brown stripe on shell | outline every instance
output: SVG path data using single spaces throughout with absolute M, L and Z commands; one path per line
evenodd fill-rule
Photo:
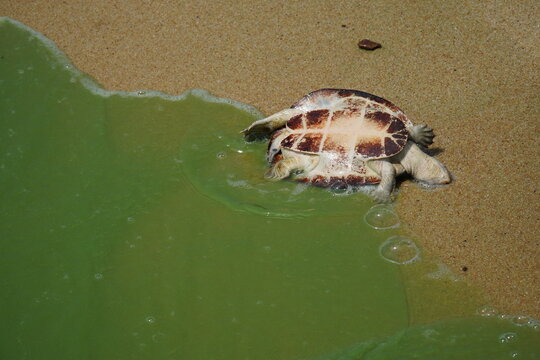
M 390 125 L 387 130 L 388 133 L 396 133 L 404 129 L 405 129 L 405 124 L 400 120 L 398 118 L 392 117 L 392 121 L 390 124 Z
M 378 111 L 374 112 L 366 113 L 365 118 L 368 119 L 373 122 L 377 123 L 377 125 L 381 128 L 385 128 L 392 121 L 392 117 L 389 113 Z
M 320 144 L 322 140 L 323 136 L 322 134 L 318 133 L 308 133 L 304 135 L 304 137 L 296 144 L 295 149 L 306 152 L 311 152 L 315 153 L 319 151 Z
M 327 119 L 328 119 L 329 115 L 329 110 L 323 109 L 319 110 L 317 110 L 309 111 L 306 115 L 306 123 L 308 128 L 315 129 L 320 129 L 324 127 Z
M 289 119 L 286 125 L 289 129 L 293 129 L 294 130 L 303 128 L 302 118 L 303 114 L 298 114 L 300 115 L 296 115 Z
M 311 178 L 298 178 L 295 180 L 302 182 L 309 182 L 314 186 L 327 188 L 328 187 L 336 188 L 338 189 L 346 187 L 347 185 L 354 186 L 360 186 L 380 183 L 380 178 L 368 176 L 353 175 L 349 175 L 345 177 L 331 176 L 333 177 L 326 177 L 321 175 L 317 175 Z
M 301 135 L 302 134 L 291 134 L 284 139 L 282 140 L 281 145 L 282 147 L 291 148 L 295 142 Z
M 399 152 L 403 147 L 398 144 L 390 138 L 389 137 L 385 137 L 384 142 L 384 150 L 386 155 L 389 156 L 393 155 Z
M 353 186 L 357 186 L 380 183 L 380 179 L 375 177 L 363 176 L 352 175 L 348 175 L 345 180 L 346 180 L 347 184 Z
M 386 154 L 379 138 L 377 138 L 370 141 L 363 141 L 356 145 L 355 149 L 356 153 L 365 157 L 377 157 L 381 155 Z
M 339 89 L 341 90 L 338 90 L 337 95 L 341 97 L 349 97 L 357 94 L 355 90 Z
M 315 176 L 309 180 L 311 183 L 312 184 L 319 187 L 328 187 L 330 184 L 330 179 L 326 177 L 320 175 L 316 175 L 318 176 Z
M 401 112 L 401 109 L 392 103 L 386 100 L 385 99 L 386 104 L 385 105 L 391 110 L 396 113 Z

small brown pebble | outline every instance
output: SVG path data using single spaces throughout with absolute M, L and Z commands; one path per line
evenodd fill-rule
M 372 50 L 383 47 L 382 46 L 382 45 L 378 43 L 367 39 L 364 39 L 358 42 L 358 47 L 361 49 L 368 50 Z
M 468 267 L 467 266 L 463 266 L 462 268 L 461 266 L 461 270 L 464 272 L 468 271 Z

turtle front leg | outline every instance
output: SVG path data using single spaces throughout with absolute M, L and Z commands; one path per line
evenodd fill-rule
M 302 111 L 293 107 L 292 109 L 286 109 L 270 116 L 266 118 L 258 120 L 254 122 L 247 128 L 241 131 L 247 139 L 252 139 L 261 138 L 267 136 L 277 129 L 283 127 L 290 118 L 294 116 L 302 113 Z
M 411 137 L 414 142 L 427 148 L 429 145 L 433 144 L 433 139 L 435 135 L 432 128 L 431 128 L 426 125 L 414 125 L 408 129 Z
M 373 165 L 378 169 L 381 177 L 381 181 L 377 187 L 371 195 L 373 199 L 377 202 L 382 203 L 387 203 L 392 201 L 391 194 L 394 188 L 395 184 L 396 173 L 396 169 L 393 164 L 387 161 L 383 160 L 375 160 Z

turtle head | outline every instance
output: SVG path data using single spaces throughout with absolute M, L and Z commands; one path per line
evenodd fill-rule
M 280 149 L 280 148 L 273 146 L 272 147 L 273 143 L 270 143 L 269 150 L 268 148 L 266 159 L 269 164 L 272 164 L 273 161 L 275 156 L 279 153 Z
M 272 164 L 276 155 L 280 153 L 281 149 L 281 143 L 283 139 L 287 136 L 287 133 L 284 128 L 273 132 L 268 146 L 266 159 L 270 165 L 271 164 Z

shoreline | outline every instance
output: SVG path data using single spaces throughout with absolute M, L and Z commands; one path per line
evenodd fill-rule
M 502 312 L 540 318 L 540 221 L 540 206 L 535 185 L 540 183 L 538 125 L 533 121 L 540 115 L 537 67 L 540 63 L 536 43 L 539 7 L 531 1 L 526 5 L 491 1 L 483 5 L 468 1 L 458 4 L 403 4 L 393 1 L 359 7 L 319 0 L 312 7 L 274 2 L 244 6 L 217 3 L 209 7 L 198 6 L 196 1 L 178 5 L 150 4 L 134 0 L 122 5 L 101 0 L 84 9 L 72 0 L 62 4 L 4 2 L 0 7 L 0 14 L 21 22 L 54 41 L 76 66 L 110 91 L 131 91 L 152 89 L 170 94 L 180 94 L 192 88 L 204 88 L 214 95 L 249 104 L 267 114 L 289 106 L 308 92 L 326 87 L 359 89 L 389 99 L 417 123 L 428 123 L 438 135 L 434 145 L 444 150 L 437 156 L 453 173 L 456 181 L 450 186 L 429 192 L 408 181 L 401 183 L 397 209 L 400 217 L 425 250 L 487 294 L 491 303 Z M 383 48 L 370 52 L 360 51 L 355 44 L 363 37 L 383 43 Z

